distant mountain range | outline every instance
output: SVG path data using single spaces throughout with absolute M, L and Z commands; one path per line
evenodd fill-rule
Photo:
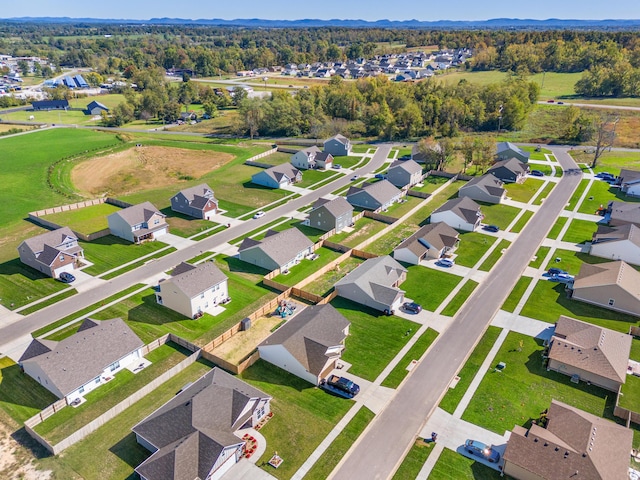
M 0 22 L 23 23 L 94 24 L 169 25 L 195 25 L 270 28 L 342 27 L 355 28 L 390 28 L 479 29 L 568 29 L 576 28 L 583 29 L 640 29 L 640 19 L 617 20 L 613 19 L 595 20 L 561 19 L 548 19 L 544 20 L 499 18 L 495 19 L 472 21 L 441 20 L 435 21 L 405 20 L 401 21 L 385 20 L 369 21 L 363 20 L 333 19 L 329 20 L 313 19 L 286 20 L 242 19 L 227 20 L 223 19 L 204 19 L 154 18 L 146 20 L 55 17 L 21 17 L 17 18 L 0 19 Z

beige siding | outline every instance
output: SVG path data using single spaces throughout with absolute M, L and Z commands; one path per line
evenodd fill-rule
M 505 461 L 504 468 L 504 473 L 509 476 L 517 480 L 545 480 L 545 479 L 524 469 L 519 466 L 512 463 L 513 462 Z
M 575 374 L 579 375 L 581 381 L 588 382 L 614 392 L 618 391 L 620 383 L 611 379 L 609 379 L 581 369 L 576 367 L 564 364 L 553 359 L 549 359 L 548 370 L 552 370 L 565 375 L 571 376 Z
M 573 290 L 573 299 L 584 301 L 588 303 L 592 303 L 609 309 L 640 316 L 640 299 L 630 294 L 617 285 L 605 285 L 607 286 L 585 287 Z M 613 305 L 609 305 L 609 300 L 614 300 Z

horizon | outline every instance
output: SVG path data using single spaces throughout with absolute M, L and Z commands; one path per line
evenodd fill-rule
M 296 4 L 283 0 L 274 0 L 268 4 L 255 0 L 246 0 L 241 4 L 224 4 L 212 6 L 189 0 L 178 3 L 167 0 L 139 0 L 135 1 L 113 0 L 107 4 L 67 4 L 53 3 L 48 0 L 33 0 L 24 4 L 12 2 L 4 6 L 1 20 L 9 20 L 23 18 L 59 18 L 80 19 L 85 18 L 111 20 L 148 20 L 152 19 L 201 20 L 221 19 L 226 21 L 254 19 L 284 21 L 317 20 L 323 21 L 344 20 L 373 22 L 378 21 L 410 21 L 415 20 L 423 22 L 452 21 L 473 22 L 502 19 L 541 21 L 548 20 L 596 21 L 601 20 L 640 20 L 640 6 L 636 0 L 619 0 L 613 5 L 591 0 L 567 0 L 560 4 L 554 0 L 540 0 L 534 4 L 515 5 L 507 0 L 496 0 L 485 6 L 470 0 L 455 0 L 444 5 L 415 4 L 411 1 L 401 0 L 391 7 L 381 0 L 357 1 L 346 3 L 336 0 L 327 0 L 321 4 Z

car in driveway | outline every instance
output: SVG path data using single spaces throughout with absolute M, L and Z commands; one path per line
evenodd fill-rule
M 538 170 L 531 170 L 530 173 L 531 176 L 540 177 L 544 177 L 544 173 L 542 171 Z
M 417 314 L 421 312 L 422 308 L 420 304 L 413 302 L 406 302 L 402 305 L 402 309 L 410 313 Z
M 446 268 L 450 268 L 454 266 L 455 262 L 452 260 L 443 258 L 436 261 L 436 265 Z
M 483 459 L 491 463 L 498 463 L 500 459 L 500 453 L 491 447 L 481 442 L 470 439 L 466 439 L 464 447 L 465 451 L 473 455 Z
M 375 174 L 374 177 L 376 179 L 386 179 L 386 175 L 382 174 Z
M 66 272 L 62 272 L 57 279 L 63 283 L 71 283 L 75 281 L 75 276 L 70 273 Z
M 569 273 L 559 268 L 552 267 L 554 268 L 548 268 L 547 274 L 550 276 L 555 276 L 561 274 L 565 274 Z
M 496 233 L 497 232 L 500 230 L 498 226 L 494 225 L 485 225 L 484 227 L 483 225 L 483 230 L 490 232 Z
M 337 164 L 333 164 L 332 168 L 335 169 L 341 169 L 342 167 L 342 165 L 340 164 L 335 163 Z
M 263 211 L 259 211 L 254 214 L 253 219 L 257 219 L 262 218 L 265 214 L 265 212 Z
M 562 283 L 570 283 L 574 281 L 574 276 L 571 275 L 567 273 L 561 273 L 556 275 L 552 275 L 549 279 L 552 281 L 554 281 Z

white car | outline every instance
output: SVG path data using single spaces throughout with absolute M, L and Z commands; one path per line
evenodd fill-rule
M 253 219 L 257 219 L 262 218 L 265 214 L 265 212 L 263 211 L 259 211 L 254 214 Z

